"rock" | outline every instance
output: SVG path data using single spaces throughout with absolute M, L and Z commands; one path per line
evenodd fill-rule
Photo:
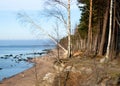
M 6 59 L 13 56 L 12 54 L 8 55 L 4 55 Z
M 100 86 L 117 86 L 112 84 L 110 85 L 108 85 L 109 81 L 110 81 L 108 77 L 104 78 L 100 84 Z
M 70 66 L 68 66 L 63 70 L 68 71 L 76 72 L 78 71 L 74 68 L 76 67 Z
M 43 80 L 49 83 L 53 83 L 54 79 L 54 77 L 55 77 L 53 73 L 47 73 L 43 78 Z
M 11 54 L 8 56 L 12 57 L 14 55 Z
M 65 71 L 71 71 L 72 67 L 73 66 L 67 66 L 65 69 Z
M 0 57 L 2 59 L 5 57 Z
M 92 69 L 91 68 L 87 68 L 86 71 L 87 74 L 91 74 L 92 73 Z
M 100 63 L 106 63 L 110 60 L 109 59 L 105 57 L 101 59 L 100 58 Z
M 104 63 L 105 62 L 105 58 L 101 58 L 103 59 L 100 59 L 100 63 Z
M 87 67 L 83 67 L 79 70 L 82 72 L 86 73 L 87 74 L 91 74 L 92 73 L 92 69 Z
M 18 61 L 24 61 L 22 59 L 18 59 Z
M 2 79 L 3 81 L 7 79 L 7 77 L 5 77 Z
M 30 60 L 24 59 L 23 60 L 23 61 L 27 61 L 26 62 Z
M 40 52 L 42 53 L 38 52 L 37 54 L 39 55 L 46 54 L 46 52 Z
M 25 76 L 24 72 L 23 72 L 20 74 L 23 79 Z
M 63 57 L 63 59 L 66 59 L 67 57 L 68 52 L 66 52 L 68 51 L 64 52 Z
M 30 57 L 27 57 L 28 60 L 32 60 L 34 58 Z
M 64 70 L 65 65 L 62 63 L 55 63 L 53 66 L 57 73 L 58 73 Z
M 13 57 L 14 59 L 19 58 L 19 55 L 15 55 L 17 56 Z
M 19 54 L 21 56 L 24 54 Z

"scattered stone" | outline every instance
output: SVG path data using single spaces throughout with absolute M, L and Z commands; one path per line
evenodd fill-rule
M 11 54 L 8 56 L 12 57 L 14 55 Z
M 65 71 L 71 71 L 72 67 L 73 66 L 67 66 L 65 69 Z
M 22 60 L 27 62 L 29 60 L 26 59 L 24 59 Z
M 64 71 L 68 71 L 77 72 L 76 68 L 72 66 L 67 66 L 64 70 Z
M 92 73 L 92 69 L 91 68 L 87 68 L 86 71 L 87 74 L 91 74 Z
M 34 58 L 30 57 L 27 57 L 28 60 L 32 60 Z
M 57 73 L 58 73 L 64 70 L 65 65 L 62 63 L 55 63 L 53 66 Z
M 107 63 L 109 59 L 105 57 L 101 59 L 100 58 L 100 63 Z
M 0 57 L 2 59 L 5 57 Z
M 36 54 L 41 55 L 46 53 L 47 52 L 43 52 L 39 53 L 39 52 Z
M 22 59 L 18 59 L 18 61 L 24 61 Z
M 19 54 L 21 56 L 24 54 Z
M 4 55 L 5 57 L 6 58 L 14 56 L 11 54 L 9 55 Z
M 47 73 L 43 78 L 43 80 L 49 83 L 53 83 L 55 75 L 52 73 Z
M 7 79 L 5 76 L 2 80 L 3 80 L 3 81 Z
M 23 79 L 25 76 L 24 72 L 23 72 L 20 74 Z
M 87 74 L 91 74 L 92 73 L 92 69 L 87 67 L 83 67 L 79 70 L 82 72 L 86 73 Z
M 17 54 L 14 58 L 13 56 L 14 59 L 19 58 Z
M 43 51 L 47 51 L 49 49 L 43 49 L 45 50 L 41 50 Z

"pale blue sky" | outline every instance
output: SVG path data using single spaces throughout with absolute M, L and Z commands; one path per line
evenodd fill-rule
M 41 16 L 43 17 L 41 19 L 40 15 L 38 19 L 37 18 L 40 12 L 42 12 L 44 7 L 44 4 L 43 4 L 45 0 L 0 0 L 0 40 L 24 40 L 28 39 L 26 40 L 33 39 L 39 39 L 43 38 L 43 35 L 39 35 L 43 33 L 41 32 L 37 33 L 39 32 L 37 30 L 31 29 L 31 27 L 24 27 L 18 20 L 18 18 L 17 13 L 21 11 L 22 10 L 23 10 L 33 17 L 34 18 L 38 20 L 40 20 L 39 22 L 40 26 L 45 28 L 48 32 L 52 33 L 53 29 L 52 30 L 52 26 L 54 23 L 52 22 L 53 20 L 47 22 L 45 17 Z M 75 25 L 75 24 L 79 22 L 80 13 L 78 8 L 76 7 L 78 6 L 73 5 L 72 10 L 71 9 L 72 13 L 72 29 Z M 61 34 L 63 34 L 64 31 L 60 33 Z

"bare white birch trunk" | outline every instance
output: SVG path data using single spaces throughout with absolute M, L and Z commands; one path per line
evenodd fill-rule
M 71 54 L 71 36 L 70 38 L 71 34 L 71 22 L 70 9 L 70 0 L 68 0 L 68 6 L 67 10 L 68 14 L 68 24 L 67 28 L 68 32 L 68 56 L 66 57 L 70 58 Z
M 112 23 L 112 17 L 113 9 L 112 11 L 113 7 L 113 0 L 111 0 L 110 7 L 110 18 L 109 29 L 109 33 L 108 42 L 106 54 L 106 58 L 109 59 L 110 46 L 111 40 L 111 35 Z

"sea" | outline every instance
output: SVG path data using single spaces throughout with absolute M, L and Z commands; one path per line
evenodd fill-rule
M 43 39 L 39 40 L 0 40 L 0 81 L 4 80 L 5 79 L 13 76 L 24 71 L 25 70 L 29 69 L 29 68 L 33 67 L 34 63 L 29 62 L 29 60 L 37 57 L 37 58 L 43 55 L 47 54 L 48 51 L 54 48 L 55 48 L 56 45 L 51 41 L 47 39 Z

